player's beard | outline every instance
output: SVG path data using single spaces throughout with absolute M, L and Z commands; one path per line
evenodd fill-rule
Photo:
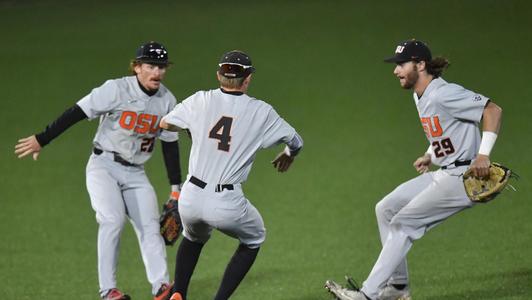
M 417 71 L 417 66 L 415 65 L 414 64 L 413 69 L 411 72 L 407 73 L 404 79 L 404 84 L 402 84 L 402 88 L 407 89 L 412 89 L 418 81 L 419 75 Z

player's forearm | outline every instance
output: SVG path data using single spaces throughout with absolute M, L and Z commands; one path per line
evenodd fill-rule
M 70 127 L 76 123 L 82 120 L 87 118 L 87 116 L 77 104 L 66 110 L 61 116 L 60 116 L 46 127 L 42 132 L 35 135 L 37 140 L 41 147 L 43 147 L 48 144 L 54 139 L 65 131 Z
M 286 143 L 287 147 L 289 153 L 286 154 L 288 154 L 292 157 L 296 156 L 299 153 L 303 146 L 303 140 L 301 136 L 296 132 L 294 136 L 290 141 Z
M 496 134 L 498 134 L 501 125 L 502 115 L 502 108 L 501 108 L 493 102 L 491 100 L 486 106 L 483 111 L 482 126 L 482 130 L 485 131 L 493 132 Z
M 177 185 L 181 184 L 181 172 L 178 141 L 173 142 L 169 142 L 161 141 L 164 160 L 170 185 Z
M 490 101 L 486 106 L 483 113 L 483 119 L 482 130 L 483 130 L 481 142 L 478 153 L 480 157 L 482 155 L 488 157 L 495 144 L 500 127 L 501 123 L 502 115 L 502 109 L 494 103 Z

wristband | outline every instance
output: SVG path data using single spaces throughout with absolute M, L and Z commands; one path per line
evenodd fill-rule
M 285 147 L 283 151 L 286 155 L 290 157 L 292 156 L 291 153 L 291 152 L 288 146 L 285 146 Z
M 178 184 L 176 185 L 171 185 L 171 192 L 170 197 L 174 199 L 178 199 L 180 195 L 181 185 L 182 184 Z
M 493 132 L 487 131 L 483 131 L 480 147 L 478 152 L 479 154 L 489 156 L 491 151 L 494 146 L 495 142 L 497 138 L 497 134 Z

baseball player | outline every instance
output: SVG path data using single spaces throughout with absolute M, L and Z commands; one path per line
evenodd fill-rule
M 103 85 L 94 89 L 50 124 L 41 133 L 19 140 L 15 152 L 19 158 L 32 154 L 36 161 L 42 148 L 79 120 L 99 118 L 100 122 L 93 144 L 93 149 L 86 168 L 86 183 L 98 225 L 98 268 L 100 292 L 101 299 L 114 300 L 131 299 L 117 288 L 115 276 L 120 235 L 126 219 L 130 220 L 138 237 L 140 248 L 148 279 L 152 286 L 152 292 L 157 300 L 167 297 L 170 290 L 169 277 L 166 261 L 165 245 L 159 232 L 160 228 L 158 220 L 159 216 L 156 194 L 146 175 L 143 164 L 152 156 L 156 137 L 161 140 L 164 159 L 171 187 L 172 197 L 177 198 L 181 179 L 177 133 L 159 129 L 158 125 L 163 116 L 170 112 L 176 103 L 175 97 L 161 82 L 164 78 L 169 63 L 167 49 L 156 41 L 142 44 L 137 50 L 136 57 L 131 63 L 131 70 L 134 75 L 106 81 Z
M 421 175 L 402 184 L 376 204 L 376 214 L 383 248 L 371 272 L 359 291 L 346 289 L 332 281 L 326 281 L 326 288 L 340 299 L 410 299 L 409 282 L 407 269 L 406 256 L 414 241 L 420 238 L 428 231 L 448 218 L 473 205 L 465 193 L 461 175 L 470 167 L 477 178 L 488 175 L 490 162 L 489 155 L 494 145 L 500 128 L 502 111 L 493 101 L 482 95 L 455 84 L 449 83 L 440 77 L 449 62 L 443 57 L 432 58 L 431 52 L 425 43 L 414 39 L 400 43 L 396 48 L 395 55 L 384 61 L 395 63 L 394 75 L 398 76 L 401 88 L 414 90 L 413 95 L 422 126 L 429 142 L 429 147 L 425 154 L 414 161 L 413 166 Z M 428 171 L 431 164 L 441 167 L 434 171 Z M 482 136 L 478 127 L 482 123 Z
M 179 201 L 179 209 L 183 226 L 183 238 L 177 253 L 173 300 L 186 299 L 189 282 L 201 252 L 203 246 L 208 240 L 214 228 L 231 237 L 238 239 L 240 243 L 226 269 L 220 286 L 214 299 L 218 300 L 227 299 L 232 295 L 252 265 L 265 238 L 266 233 L 262 217 L 258 211 L 246 198 L 242 190 L 242 184 L 247 178 L 257 151 L 284 142 L 286 147 L 272 162 L 279 172 L 287 171 L 303 145 L 303 141 L 292 126 L 282 119 L 270 105 L 246 94 L 254 71 L 251 60 L 247 54 L 234 50 L 223 55 L 220 62 L 217 77 L 221 87 L 213 90 L 197 92 L 180 103 L 161 121 L 161 127 L 172 130 L 185 129 L 189 130 L 192 138 L 192 145 L 189 162 L 189 173 L 183 187 Z

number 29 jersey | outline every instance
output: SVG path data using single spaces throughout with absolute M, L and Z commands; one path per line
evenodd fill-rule
M 447 82 L 441 78 L 435 78 L 428 86 L 420 99 L 414 92 L 414 98 L 423 128 L 434 153 L 433 159 L 432 163 L 439 166 L 445 166 L 453 163 L 457 161 L 462 161 L 473 160 L 477 155 L 481 140 L 480 133 L 478 126 L 482 117 L 484 108 L 489 99 L 483 95 L 470 91 L 459 85 Z
M 295 129 L 279 116 L 272 106 L 262 101 L 240 93 L 226 92 L 220 89 L 206 91 L 199 91 L 178 104 L 168 115 L 164 117 L 165 122 L 190 131 L 192 144 L 189 161 L 189 174 L 209 183 L 218 184 L 237 184 L 245 181 L 250 171 L 257 151 L 283 142 L 288 143 L 296 134 Z
M 151 157 L 156 137 L 164 141 L 170 142 L 178 140 L 177 133 L 159 129 L 159 123 L 163 116 L 170 112 L 176 103 L 176 99 L 170 91 L 161 84 L 159 89 L 152 97 L 142 91 L 135 75 L 121 78 L 109 80 L 99 87 L 95 88 L 87 95 L 77 102 L 89 119 L 100 117 L 100 123 L 93 142 L 94 146 L 105 151 L 118 153 L 122 158 L 131 163 L 139 165 L 143 164 Z

